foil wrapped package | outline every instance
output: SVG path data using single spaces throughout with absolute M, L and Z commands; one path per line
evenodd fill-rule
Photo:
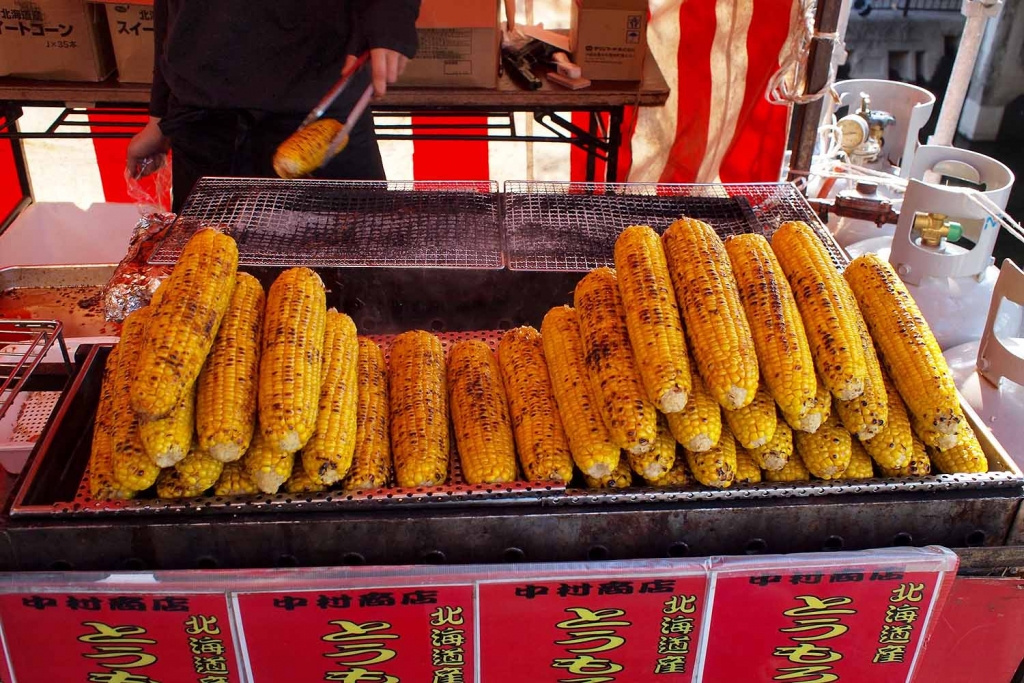
M 127 252 L 103 290 L 103 304 L 105 317 L 109 321 L 120 323 L 132 312 L 147 305 L 159 285 L 170 274 L 171 266 L 148 264 L 149 259 L 154 249 L 161 241 L 176 218 L 174 213 L 155 212 L 143 215 L 133 231 Z

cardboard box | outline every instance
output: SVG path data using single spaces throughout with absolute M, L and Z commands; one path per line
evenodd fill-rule
M 117 67 L 118 81 L 126 83 L 152 83 L 154 57 L 153 10 L 152 3 L 142 4 L 126 4 L 102 0 L 106 8 L 107 21 Z
M 497 87 L 500 41 L 499 0 L 474 0 L 468 3 L 457 0 L 422 0 L 417 27 L 419 46 L 416 57 L 411 60 L 399 81 L 399 85 L 437 87 L 469 87 L 492 88 Z
M 115 68 L 104 8 L 81 0 L 0 0 L 0 75 L 42 79 L 77 81 L 101 81 L 108 77 Z
M 643 61 L 647 51 L 646 37 L 647 21 L 647 0 L 575 0 L 572 5 L 570 40 L 574 63 L 580 66 L 584 77 L 593 80 L 641 80 L 643 72 Z

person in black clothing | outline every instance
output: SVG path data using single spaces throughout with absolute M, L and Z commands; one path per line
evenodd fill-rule
M 127 168 L 135 176 L 154 170 L 145 160 L 168 150 L 172 152 L 173 209 L 176 213 L 198 179 L 204 176 L 273 177 L 272 158 L 276 147 L 294 131 L 308 112 L 339 77 L 342 67 L 354 61 L 356 56 L 369 49 L 371 68 L 356 77 L 326 115 L 343 120 L 372 77 L 376 97 L 381 97 L 415 54 L 417 43 L 415 25 L 421 0 L 154 0 L 155 63 L 148 124 L 128 145 Z M 317 172 L 317 177 L 343 179 L 384 179 L 384 171 L 369 113 L 357 125 L 344 152 Z

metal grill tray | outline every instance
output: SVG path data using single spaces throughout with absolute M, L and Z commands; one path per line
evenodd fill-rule
M 181 213 L 149 261 L 155 264 L 175 264 L 188 238 L 202 225 L 219 225 L 237 241 L 241 265 L 333 267 L 372 266 L 444 268 L 498 269 L 503 263 L 497 182 L 399 182 L 259 179 L 251 178 L 202 178 L 190 194 Z

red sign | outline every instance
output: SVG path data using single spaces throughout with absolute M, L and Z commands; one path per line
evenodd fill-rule
M 403 681 L 430 683 L 462 683 L 474 680 L 474 641 L 473 585 L 389 587 L 237 594 L 235 599 L 253 683 L 336 681 L 347 683 L 396 683 Z
M 3 634 L 12 669 L 18 683 L 51 683 L 55 681 L 78 681 L 92 683 L 236 683 L 240 680 L 226 599 L 223 594 L 198 595 L 77 592 L 69 593 L 41 593 L 8 594 L 0 596 Z
M 901 682 L 908 680 L 919 647 L 927 630 L 932 607 L 944 575 L 941 571 L 906 570 L 906 565 L 843 566 L 837 561 L 831 567 L 771 569 L 718 574 L 714 586 L 714 596 L 703 678 L 710 681 L 798 681 L 802 683 L 842 681 Z
M 552 581 L 523 578 L 513 581 L 480 582 L 479 587 L 481 681 L 505 683 L 575 681 L 617 681 L 623 683 L 689 682 L 697 662 L 698 643 L 705 603 L 706 575 L 702 573 L 687 575 L 618 576 L 602 578 L 598 573 Z

